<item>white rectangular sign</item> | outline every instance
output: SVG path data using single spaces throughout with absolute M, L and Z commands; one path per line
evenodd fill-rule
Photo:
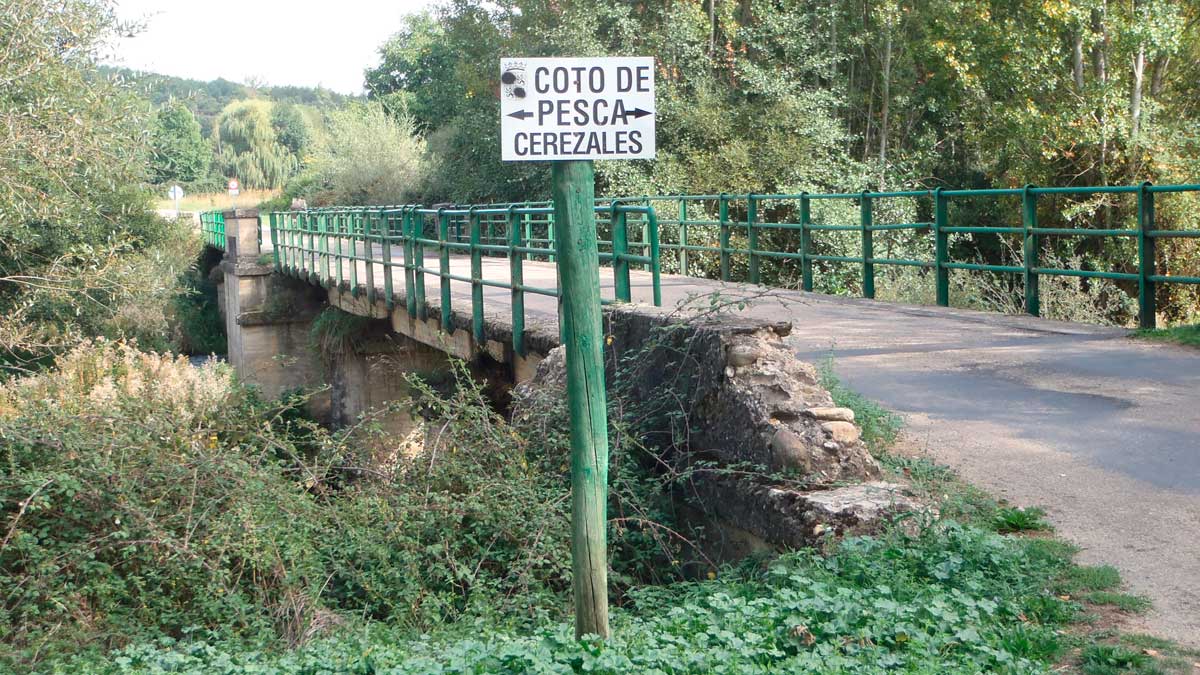
M 502 160 L 508 161 L 591 160 L 618 159 L 653 159 L 656 153 L 655 137 L 654 59 L 650 57 L 600 57 L 596 58 L 501 58 L 501 118 Z

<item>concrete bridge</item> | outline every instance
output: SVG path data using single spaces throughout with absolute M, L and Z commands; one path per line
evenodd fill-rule
M 748 335 L 770 335 L 802 361 L 817 362 L 833 354 L 835 371 L 849 386 L 907 417 L 906 449 L 929 454 L 1017 505 L 1044 505 L 1061 533 L 1081 545 L 1085 562 L 1114 564 L 1124 572 L 1134 591 L 1150 595 L 1158 608 L 1141 622 L 1152 632 L 1192 643 L 1200 631 L 1200 546 L 1193 534 L 1200 529 L 1200 357 L 1194 350 L 1132 341 L 1129 331 L 936 307 L 914 307 L 664 273 L 659 269 L 654 209 L 629 205 L 627 213 L 610 213 L 608 264 L 600 269 L 602 298 L 623 302 L 608 316 L 618 347 L 631 350 L 648 325 L 687 319 L 718 305 L 731 311 L 714 326 L 706 321 L 696 331 L 717 335 L 709 384 L 715 391 L 739 379 L 733 355 Z M 320 217 L 284 213 L 261 219 L 251 210 L 225 213 L 220 243 L 227 252 L 222 295 L 229 336 L 229 359 L 242 376 L 271 394 L 327 382 L 332 385 L 328 413 L 336 422 L 405 395 L 398 371 L 439 368 L 447 354 L 483 364 L 496 376 L 516 382 L 530 379 L 559 341 L 552 231 L 536 236 L 543 205 L 466 210 L 401 208 Z M 383 339 L 329 368 L 309 355 L 309 329 L 315 313 L 326 304 L 372 320 L 376 329 L 404 337 L 399 348 Z M 776 463 L 780 442 L 767 437 L 755 459 Z M 850 443 L 838 452 L 841 465 L 862 460 Z M 630 243 L 628 233 L 643 226 L 643 239 Z M 800 434 L 813 436 L 812 419 Z M 493 220 L 501 234 L 487 236 Z

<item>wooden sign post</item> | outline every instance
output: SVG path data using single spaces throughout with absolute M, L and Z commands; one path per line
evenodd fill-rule
M 566 350 L 567 389 L 570 418 L 572 511 L 572 554 L 576 636 L 608 636 L 607 557 L 608 436 L 598 251 L 595 212 L 594 159 L 649 159 L 655 157 L 654 118 L 654 70 L 652 58 L 617 57 L 609 58 L 561 58 L 501 59 L 501 120 L 502 158 L 506 161 L 550 161 L 560 298 L 560 334 Z

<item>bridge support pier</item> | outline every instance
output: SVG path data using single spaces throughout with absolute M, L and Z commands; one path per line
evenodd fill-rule
M 272 263 L 261 259 L 262 253 L 258 239 L 258 214 L 256 210 L 237 209 L 225 212 L 227 252 L 221 267 L 224 282 L 220 284 L 228 344 L 228 360 L 243 381 L 258 386 L 265 397 L 274 398 L 292 390 L 318 386 L 325 380 L 321 364 L 309 353 L 308 338 L 312 320 L 325 301 L 319 289 L 275 275 Z M 326 395 L 310 401 L 311 413 L 320 418 L 328 418 L 330 402 Z

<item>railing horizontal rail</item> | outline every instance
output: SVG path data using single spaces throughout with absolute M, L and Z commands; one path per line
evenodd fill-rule
M 949 276 L 952 270 L 1023 275 L 1026 312 L 1040 315 L 1039 276 L 1056 276 L 1108 280 L 1136 286 L 1141 326 L 1155 326 L 1157 291 L 1164 284 L 1200 284 L 1200 278 L 1190 269 L 1171 269 L 1157 256 L 1157 240 L 1200 239 L 1198 227 L 1163 227 L 1155 218 L 1156 195 L 1200 193 L 1200 184 L 1145 185 L 912 190 L 823 193 L 649 195 L 596 199 L 600 260 L 613 268 L 616 300 L 631 299 L 630 270 L 638 266 L 651 273 L 654 303 L 661 304 L 661 271 L 665 261 L 679 274 L 763 283 L 765 272 L 778 280 L 798 263 L 802 289 L 813 291 L 815 274 L 846 264 L 859 265 L 862 295 L 874 298 L 876 268 L 893 266 L 929 270 L 938 305 L 949 305 Z M 557 291 L 523 283 L 523 262 L 530 259 L 556 260 L 554 207 L 546 200 L 478 205 L 331 207 L 269 214 L 277 267 L 284 272 L 373 296 L 381 276 L 384 300 L 391 306 L 401 288 L 409 314 L 424 317 L 426 276 L 439 286 L 442 328 L 452 331 L 450 281 L 472 285 L 472 331 L 482 333 L 482 287 L 507 288 L 513 292 L 514 349 L 523 354 L 523 293 L 554 295 Z M 1074 238 L 1136 242 L 1136 257 L 1112 261 L 1111 270 L 1069 269 L 1043 264 L 1040 258 L 1049 241 Z M 1077 217 L 1039 224 L 1039 200 L 1095 198 L 1109 207 L 1130 195 L 1136 199 L 1134 210 L 1123 206 L 1117 219 L 1100 219 L 1097 228 Z M 954 259 L 955 242 L 971 237 L 1020 239 L 1017 262 Z M 981 199 L 1008 200 L 1020 200 L 1019 225 L 975 218 Z M 223 215 L 217 212 L 201 213 L 202 234 L 207 244 L 224 249 L 226 244 Z M 483 258 L 509 260 L 509 281 L 482 277 Z M 470 257 L 471 274 L 451 273 L 451 261 Z M 814 204 L 821 204 L 818 221 L 814 222 Z M 843 252 L 857 240 L 854 255 Z

